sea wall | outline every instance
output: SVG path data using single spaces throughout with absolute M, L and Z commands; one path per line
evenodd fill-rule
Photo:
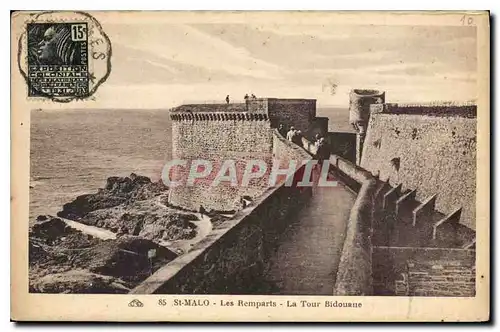
M 446 215 L 459 207 L 463 208 L 460 222 L 475 230 L 476 174 L 476 120 L 471 107 L 446 108 L 450 111 L 444 114 L 445 107 L 401 107 L 382 105 L 375 105 L 381 109 L 382 113 L 372 111 L 370 118 L 362 155 L 361 166 L 375 175 L 379 175 L 381 180 L 388 180 L 393 187 L 401 182 L 403 192 L 407 189 L 416 189 L 416 199 L 422 201 L 437 193 L 436 209 Z
M 279 185 L 268 189 L 249 206 L 237 212 L 233 218 L 220 223 L 214 223 L 213 230 L 206 238 L 197 244 L 187 253 L 170 262 L 147 279 L 131 292 L 137 294 L 165 293 L 178 294 L 249 294 L 260 288 L 259 279 L 265 268 L 266 261 L 274 247 L 277 238 L 287 225 L 291 215 L 295 214 L 312 195 L 312 187 L 304 187 L 286 186 L 284 181 Z M 279 159 L 288 160 L 298 158 L 311 158 L 304 150 L 288 141 L 275 132 L 273 139 L 275 141 L 274 156 Z M 303 170 L 302 166 L 297 172 Z
M 407 296 L 475 296 L 475 250 L 443 248 L 386 247 L 373 247 L 373 256 L 374 294 L 392 296 L 396 295 Z
M 331 164 L 344 183 L 348 178 L 351 179 L 351 183 L 345 183 L 353 187 L 355 186 L 359 188 L 356 200 L 351 210 L 345 239 L 336 278 L 336 282 L 334 288 L 334 295 L 371 295 L 373 291 L 372 282 L 372 245 L 371 241 L 374 206 L 377 186 L 377 182 L 369 173 L 350 162 L 337 156 L 333 156 L 329 159 Z
M 172 114 L 172 159 L 187 160 L 188 164 L 184 167 L 173 167 L 171 177 L 185 183 L 188 177 L 191 161 L 200 159 L 209 161 L 214 166 L 209 176 L 190 185 L 182 185 L 170 189 L 169 204 L 192 210 L 197 210 L 202 206 L 206 209 L 212 209 L 222 211 L 229 211 L 238 209 L 241 196 L 248 196 L 255 198 L 262 194 L 267 188 L 268 178 L 264 177 L 252 180 L 248 186 L 241 186 L 241 180 L 248 162 L 255 159 L 263 160 L 270 166 L 272 155 L 272 131 L 267 115 L 257 113 L 249 114 L 235 112 L 229 113 L 190 113 Z M 224 162 L 230 160 L 234 160 L 239 185 L 233 185 L 229 182 L 222 182 L 218 185 L 212 186 L 213 181 Z

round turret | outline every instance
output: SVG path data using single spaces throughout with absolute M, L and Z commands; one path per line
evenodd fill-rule
M 383 104 L 385 101 L 385 92 L 376 90 L 358 89 L 353 89 L 350 93 L 349 120 L 350 124 L 353 126 L 357 133 L 364 134 L 367 126 L 370 115 L 370 104 Z

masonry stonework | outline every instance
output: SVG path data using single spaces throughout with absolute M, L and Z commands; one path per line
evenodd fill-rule
M 172 159 L 186 160 L 190 163 L 185 167 L 175 167 L 170 176 L 175 179 L 187 179 L 192 160 L 202 159 L 210 161 L 214 166 L 210 175 L 191 186 L 181 185 L 170 189 L 169 204 L 191 210 L 197 210 L 201 207 L 221 211 L 233 211 L 240 208 L 240 203 L 242 196 L 250 196 L 253 200 L 264 192 L 268 187 L 273 155 L 273 145 L 272 130 L 282 124 L 288 127 L 292 125 L 306 133 L 314 122 L 316 113 L 316 101 L 311 99 L 290 99 L 261 98 L 249 100 L 244 104 L 183 105 L 173 109 L 171 113 L 172 123 Z M 249 160 L 263 160 L 268 166 L 268 172 L 260 179 L 252 180 L 248 186 L 239 186 Z M 228 182 L 215 186 L 211 185 L 221 166 L 226 160 L 234 160 L 236 165 L 238 185 L 232 185 Z
M 437 194 L 436 201 L 436 209 L 442 213 L 447 214 L 462 206 L 462 216 L 460 222 L 475 230 L 476 150 L 476 119 L 467 117 L 455 116 L 451 112 L 446 116 L 422 115 L 398 113 L 396 109 L 393 113 L 376 113 L 371 115 L 361 162 L 361 166 L 370 171 L 384 180 L 388 180 L 391 185 L 402 184 L 402 190 L 411 189 L 416 189 L 416 198 L 422 201 L 431 196 Z
M 475 295 L 475 250 L 443 248 L 388 247 L 382 247 L 374 246 L 372 255 L 374 264 L 373 270 L 374 278 L 374 295 L 422 296 L 455 296 L 466 297 Z
M 356 164 L 360 166 L 364 143 L 366 135 L 367 127 L 370 116 L 370 106 L 376 104 L 383 104 L 385 101 L 385 92 L 367 89 L 352 89 L 349 95 L 349 121 L 356 132 Z
M 301 130 L 304 134 L 308 132 L 316 116 L 316 100 L 306 99 L 269 99 L 269 117 L 273 127 L 277 127 L 281 123 L 288 127 L 293 125 L 296 129 Z
M 206 114 L 207 119 L 184 119 L 172 121 L 172 158 L 177 159 L 191 161 L 199 159 L 210 161 L 214 167 L 211 174 L 203 180 L 195 182 L 192 186 L 181 185 L 170 190 L 169 204 L 192 210 L 197 210 L 202 206 L 206 209 L 229 211 L 237 209 L 238 202 L 242 196 L 258 197 L 267 187 L 267 178 L 253 181 L 246 187 L 223 182 L 215 187 L 211 185 L 223 162 L 227 160 L 235 160 L 238 182 L 240 183 L 248 161 L 255 159 L 263 160 L 269 165 L 271 164 L 272 150 L 272 131 L 267 117 L 260 117 L 238 118 L 236 114 Z M 177 167 L 172 177 L 187 180 L 190 164 L 185 167 Z

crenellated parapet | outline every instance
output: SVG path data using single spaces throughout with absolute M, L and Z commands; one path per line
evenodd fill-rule
M 304 133 L 308 132 L 316 123 L 316 99 L 262 98 L 248 99 L 243 103 L 215 104 L 187 104 L 178 106 L 171 109 L 171 119 L 175 121 L 269 121 L 272 128 L 278 128 L 281 124 L 287 128 L 293 126 Z
M 171 113 L 170 116 L 173 121 L 238 121 L 268 121 L 269 117 L 268 114 L 262 113 L 232 112 L 199 112 L 195 113 L 191 112 L 180 112 L 178 113 Z
M 370 114 L 381 113 L 391 114 L 420 115 L 443 117 L 452 117 L 477 118 L 477 105 L 473 102 L 432 102 L 430 103 L 396 103 L 374 104 L 370 104 Z

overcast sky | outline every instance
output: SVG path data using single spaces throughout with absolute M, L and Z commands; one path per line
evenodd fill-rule
M 113 22 L 102 25 L 113 45 L 112 71 L 108 80 L 99 89 L 96 97 L 108 107 L 133 108 L 165 108 L 184 103 L 208 100 L 223 101 L 228 93 L 235 101 L 242 100 L 245 93 L 253 93 L 260 97 L 317 98 L 319 106 L 348 106 L 348 91 L 353 88 L 378 88 L 386 91 L 386 101 L 391 102 L 403 101 L 412 102 L 442 100 L 468 100 L 476 98 L 476 29 L 467 27 L 299 25 L 195 24 L 188 25 L 163 23 L 131 24 Z M 332 85 L 338 86 L 333 92 Z

